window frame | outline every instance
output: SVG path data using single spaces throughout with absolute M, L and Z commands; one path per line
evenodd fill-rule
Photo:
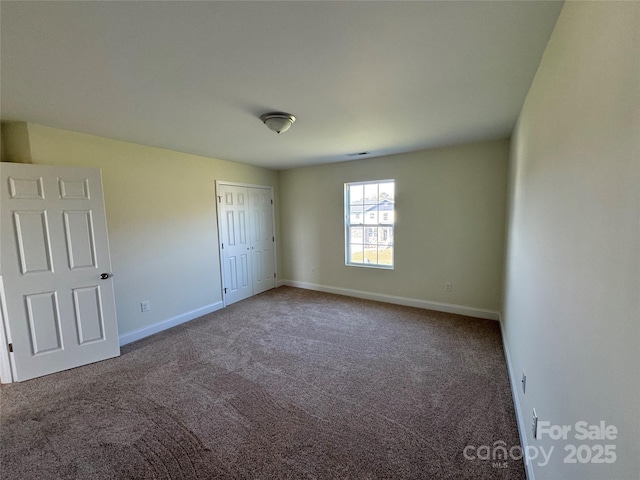
M 383 179 L 379 180 L 350 182 L 344 182 L 344 213 L 345 217 L 344 222 L 345 241 L 344 243 L 345 265 L 349 266 L 389 270 L 395 270 L 395 186 L 396 182 L 395 179 Z M 393 183 L 393 210 L 392 221 L 382 222 L 380 212 L 376 216 L 377 220 L 376 224 L 366 223 L 367 217 L 363 207 L 361 223 L 351 223 L 351 210 L 350 187 L 361 185 L 380 185 L 378 184 Z M 392 248 L 391 265 L 375 263 L 364 263 L 364 249 L 363 252 L 363 263 L 354 262 L 350 261 L 351 255 L 350 230 L 351 226 L 362 226 L 363 235 L 366 236 L 366 230 L 369 228 L 375 228 L 378 233 L 380 228 L 390 228 L 392 232 Z M 375 243 L 378 249 L 379 243 Z

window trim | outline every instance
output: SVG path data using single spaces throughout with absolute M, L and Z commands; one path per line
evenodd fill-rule
M 393 244 L 392 265 L 356 263 L 350 261 L 351 246 L 349 241 L 350 237 L 350 227 L 357 224 L 351 225 L 350 210 L 351 203 L 349 193 L 349 187 L 353 186 L 375 184 L 390 183 L 394 183 L 394 195 L 393 199 L 394 205 L 394 218 L 392 223 L 380 223 L 380 219 L 378 216 L 378 223 L 374 224 L 365 224 L 366 216 L 363 214 L 362 223 L 356 226 L 362 225 L 363 229 L 363 233 L 367 227 L 375 228 L 384 227 L 391 227 L 395 233 L 395 179 L 383 179 L 379 180 L 350 182 L 344 183 L 344 232 L 345 233 L 344 244 L 345 266 L 369 268 L 387 270 L 394 270 L 395 266 L 395 234 L 393 236 Z

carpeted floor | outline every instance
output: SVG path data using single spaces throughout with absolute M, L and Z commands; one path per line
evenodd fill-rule
M 4 479 L 234 479 L 430 479 L 434 478 L 525 479 L 522 461 L 510 460 L 496 468 L 490 460 L 466 460 L 464 450 L 467 445 L 492 447 L 502 440 L 508 448 L 519 443 L 498 322 L 489 321 L 284 287 L 232 305 L 225 309 L 122 348 L 122 357 L 18 384 L 2 385 L 0 477 Z

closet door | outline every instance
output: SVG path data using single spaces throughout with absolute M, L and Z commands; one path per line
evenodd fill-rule
M 227 305 L 276 287 L 275 250 L 275 234 L 273 208 L 273 191 L 271 187 L 253 186 L 221 182 L 216 182 L 218 205 L 218 218 L 220 245 L 220 255 L 222 266 L 224 303 Z
M 257 294 L 276 287 L 275 260 L 275 253 L 274 249 L 275 241 L 273 219 L 273 202 L 271 189 L 248 187 L 250 218 L 251 257 L 253 277 L 253 293 Z
M 251 264 L 251 253 L 249 240 L 248 199 L 246 188 L 229 185 L 219 185 L 217 193 L 219 202 L 219 229 L 220 247 L 223 275 L 223 291 L 225 304 L 230 304 L 252 296 L 253 290 Z

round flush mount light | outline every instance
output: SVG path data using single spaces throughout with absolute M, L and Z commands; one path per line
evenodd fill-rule
M 261 121 L 271 130 L 278 133 L 286 132 L 296 120 L 295 116 L 287 113 L 281 112 L 270 112 L 264 114 L 260 116 Z
M 370 153 L 365 151 L 366 152 L 361 152 L 351 153 L 345 154 L 350 157 L 354 157 L 367 155 Z

